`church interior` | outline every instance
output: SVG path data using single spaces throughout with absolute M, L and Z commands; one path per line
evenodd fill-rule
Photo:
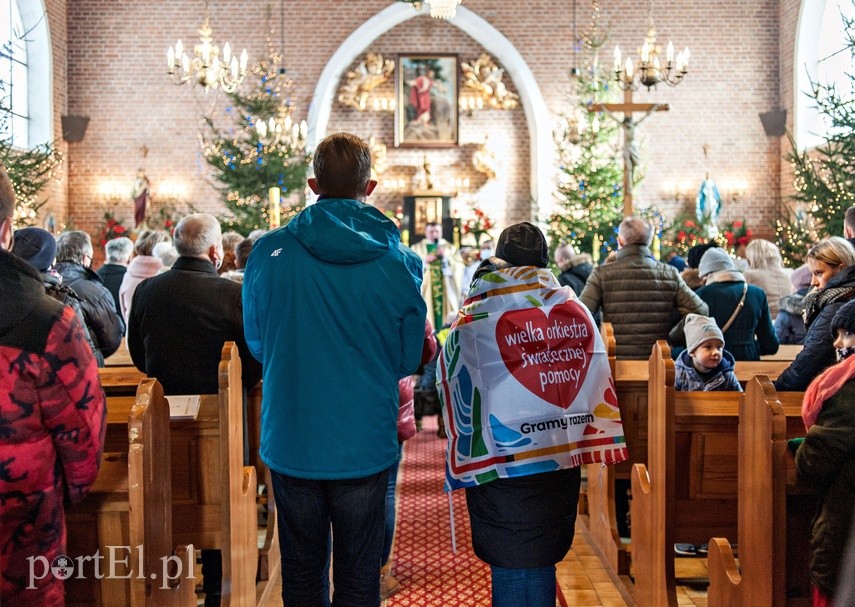
M 334 132 L 350 132 L 370 143 L 376 189 L 368 200 L 398 224 L 404 245 L 423 239 L 429 223 L 439 223 L 446 241 L 476 247 L 518 221 L 541 225 L 552 247 L 567 240 L 598 261 L 616 248 L 617 225 L 625 215 L 638 214 L 654 223 L 654 256 L 684 255 L 696 236 L 721 236 L 734 254 L 744 253 L 742 238 L 790 239 L 788 266 L 799 266 L 811 235 L 794 233 L 810 214 L 832 204 L 841 217 L 853 198 L 805 202 L 796 155 L 813 153 L 831 133 L 810 92 L 815 83 L 832 81 L 850 88 L 851 59 L 844 24 L 855 12 L 850 0 L 570 0 L 422 0 L 170 0 L 0 0 L 0 161 L 30 149 L 45 152 L 39 186 L 15 220 L 56 233 L 72 228 L 91 234 L 96 265 L 103 263 L 105 241 L 149 229 L 171 229 L 184 214 L 214 213 L 225 227 L 241 233 L 280 226 L 316 199 L 306 184 L 315 145 Z M 595 479 L 589 465 L 573 549 L 558 566 L 558 606 L 693 605 L 763 605 L 751 588 L 763 586 L 770 605 L 809 605 L 810 598 L 782 598 L 805 580 L 784 582 L 799 553 L 777 534 L 768 555 L 737 554 L 745 569 L 741 588 L 712 587 L 737 568 L 736 500 L 727 503 L 713 471 L 676 496 L 651 483 L 652 501 L 638 497 L 642 481 L 628 465 L 616 473 L 632 489 L 633 513 L 674 512 L 674 501 L 710 495 L 735 515 L 728 527 L 707 526 L 730 540 L 714 544 L 700 515 L 663 523 L 653 514 L 633 528 L 672 545 L 679 527 L 704 553 L 676 559 L 669 547 L 661 568 L 652 565 L 660 553 L 619 536 L 614 520 L 614 478 Z M 442 494 L 444 445 L 431 414 L 408 451 L 421 467 L 436 467 L 431 497 L 400 505 L 396 558 L 401 590 L 383 602 L 387 606 L 489 606 L 489 571 L 470 551 L 463 492 Z M 232 605 L 282 606 L 276 541 L 263 510 L 274 497 L 260 492 L 242 514 L 259 523 L 259 553 L 234 557 L 253 563 L 251 591 L 236 581 Z M 653 360 L 612 368 L 619 396 L 647 406 L 653 402 Z M 649 467 L 675 456 L 635 414 L 623 423 L 649 454 Z M 116 361 L 103 377 L 109 398 L 132 398 L 141 377 Z M 699 471 L 721 455 L 721 445 L 698 430 L 702 448 L 692 464 Z M 790 363 L 783 355 L 742 371 L 743 386 Z M 739 517 L 782 517 L 780 500 L 768 511 L 739 506 Z M 115 603 L 68 600 L 68 604 L 154 604 L 116 590 Z M 252 478 L 262 487 L 265 466 L 251 453 Z M 257 449 L 258 419 L 245 426 L 250 447 Z M 784 399 L 776 405 L 792 414 L 801 404 Z M 678 396 L 676 408 L 707 406 Z M 764 400 L 759 383 L 745 397 Z M 785 439 L 778 435 L 776 457 L 782 457 Z M 199 587 L 188 603 L 203 605 Z M 406 482 L 424 481 L 419 467 Z M 771 586 L 755 575 L 758 561 Z M 82 583 L 71 592 L 99 592 Z M 444 563 L 425 573 L 426 561 Z M 596 512 L 612 519 L 597 525 Z

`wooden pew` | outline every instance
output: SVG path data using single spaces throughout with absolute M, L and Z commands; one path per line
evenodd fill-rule
M 75 576 L 66 581 L 66 605 L 191 607 L 196 605 L 193 546 L 181 546 L 173 551 L 169 444 L 169 409 L 159 382 L 147 378 L 140 385 L 132 406 L 125 409 L 124 427 L 126 451 L 105 453 L 95 484 L 82 502 L 69 508 L 67 515 L 67 554 L 74 559 L 99 554 L 102 558 L 97 571 L 106 576 L 98 581 L 94 562 L 76 561 Z M 181 565 L 180 577 L 164 584 L 163 567 L 169 557 Z
M 720 537 L 713 538 L 709 545 L 708 565 L 710 580 L 708 596 L 709 604 L 724 607 L 751 607 L 757 605 L 773 607 L 809 607 L 811 603 L 807 557 L 809 553 L 809 530 L 816 503 L 816 497 L 800 490 L 795 483 L 794 459 L 786 446 L 787 439 L 805 435 L 805 430 L 801 416 L 802 392 L 777 393 L 767 377 L 758 377 L 749 382 L 740 405 L 738 440 L 739 457 L 738 478 L 738 518 L 739 566 L 735 560 L 728 540 Z
M 134 366 L 127 346 L 127 342 L 126 338 L 123 338 L 117 351 L 105 359 L 104 363 L 106 367 L 121 367 Z
M 147 377 L 144 373 L 131 366 L 116 366 L 112 367 L 106 367 L 98 369 L 101 384 L 107 396 L 133 396 L 141 382 Z
M 228 529 L 239 540 L 226 543 L 232 548 L 223 559 L 223 579 L 233 571 L 238 573 L 238 584 L 233 580 L 223 585 L 223 606 L 227 605 L 226 593 L 230 592 L 232 605 L 256 604 L 248 599 L 255 594 L 256 570 L 262 582 L 274 577 L 279 567 L 279 552 L 272 493 L 269 497 L 270 507 L 263 548 L 259 549 L 256 503 L 257 476 L 249 477 L 249 469 L 243 466 L 243 419 L 241 368 L 237 350 L 230 342 L 224 346 L 219 371 L 220 394 L 200 396 L 200 411 L 195 420 L 173 420 L 171 426 L 172 472 L 174 535 L 177 542 L 193 542 L 198 549 L 219 548 L 226 539 L 223 530 Z M 134 368 L 101 368 L 102 385 L 108 395 L 108 425 L 106 443 L 112 450 L 127 449 L 127 433 L 124 425 L 132 400 L 125 396 L 134 379 L 144 375 Z M 250 437 L 258 425 L 254 423 L 250 397 Z M 238 498 L 224 502 L 222 492 L 227 491 Z M 246 556 L 248 550 L 252 551 L 257 567 L 247 565 L 253 560 Z M 221 511 L 220 503 L 230 503 L 231 507 Z M 220 470 L 230 470 L 226 479 L 221 476 Z M 251 451 L 258 441 L 250 438 Z M 221 443 L 220 436 L 229 436 L 225 444 Z M 267 585 L 262 583 L 259 591 L 265 593 Z M 257 396 L 260 407 L 260 392 Z
M 623 360 L 615 358 L 615 337 L 610 323 L 603 323 L 601 331 L 608 355 L 623 423 L 629 459 L 615 466 L 592 464 L 587 466 L 587 520 L 592 542 L 600 552 L 607 566 L 618 575 L 630 575 L 631 555 L 629 546 L 622 542 L 618 533 L 615 511 L 615 479 L 630 479 L 632 466 L 637 463 L 646 464 L 648 451 L 648 411 L 649 361 L 637 360 Z M 735 368 L 736 377 L 744 384 L 756 375 L 761 374 L 775 378 L 789 365 L 789 361 L 762 361 L 737 361 Z
M 737 499 L 737 439 L 739 392 L 678 392 L 674 390 L 674 365 L 668 345 L 661 340 L 655 344 L 650 360 L 648 464 L 634 464 L 632 480 L 632 549 L 636 604 L 648 606 L 677 605 L 673 547 L 675 542 L 703 543 L 716 534 L 735 538 Z
M 237 346 L 228 341 L 223 348 L 219 371 L 219 395 L 201 395 L 201 407 L 196 420 L 172 420 L 173 538 L 178 542 L 191 542 L 199 549 L 221 549 L 223 557 L 222 607 L 255 605 L 255 586 L 258 561 L 256 496 L 257 484 L 255 468 L 243 466 L 243 412 L 241 366 Z

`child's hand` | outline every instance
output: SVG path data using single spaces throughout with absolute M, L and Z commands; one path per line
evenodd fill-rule
M 804 437 L 796 438 L 787 440 L 787 449 L 791 452 L 794 456 L 800 445 L 804 444 Z

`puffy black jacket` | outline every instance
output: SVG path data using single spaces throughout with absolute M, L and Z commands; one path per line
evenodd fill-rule
M 561 285 L 571 287 L 577 296 L 581 295 L 588 278 L 594 269 L 589 255 L 579 255 L 563 266 L 561 268 L 562 272 L 558 275 L 558 280 Z
M 113 296 L 103 284 L 98 274 L 78 263 L 63 261 L 56 264 L 55 269 L 63 276 L 63 284 L 71 289 L 82 301 L 82 309 L 87 328 L 95 347 L 93 350 L 99 367 L 104 367 L 104 359 L 110 356 L 119 348 L 124 331 L 124 321 L 116 311 Z
M 837 360 L 830 329 L 832 320 L 837 311 L 855 295 L 855 265 L 842 270 L 828 282 L 826 289 L 845 287 L 851 288 L 851 293 L 825 305 L 813 319 L 808 318 L 808 326 L 803 348 L 788 368 L 782 372 L 774 384 L 777 391 L 804 391 L 816 376 Z
M 708 315 L 708 307 L 684 282 L 676 268 L 655 260 L 648 247 L 641 245 L 627 245 L 618 251 L 616 261 L 594 268 L 579 299 L 595 314 L 602 309 L 602 320 L 613 324 L 616 342 L 616 353 L 619 358 L 634 359 L 647 359 L 655 342 L 660 339 L 667 339 L 671 329 L 681 318 L 690 313 Z

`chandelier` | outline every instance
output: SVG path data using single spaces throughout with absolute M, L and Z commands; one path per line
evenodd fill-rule
M 463 0 L 399 0 L 413 5 L 416 10 L 421 10 L 422 5 L 426 2 L 429 5 L 431 17 L 439 19 L 450 19 L 455 18 L 457 6 L 461 4 Z
M 175 84 L 183 84 L 189 82 L 203 86 L 205 90 L 219 86 L 227 93 L 233 93 L 246 76 L 248 55 L 245 49 L 241 52 L 239 61 L 231 52 L 230 44 L 226 42 L 222 50 L 222 61 L 219 56 L 220 48 L 213 42 L 212 31 L 209 25 L 208 1 L 206 0 L 204 22 L 199 30 L 200 42 L 194 46 L 194 55 L 192 59 L 186 54 L 181 39 L 174 47 L 170 46 L 167 52 L 168 75 Z
M 305 149 L 307 134 L 307 124 L 305 119 L 298 124 L 293 122 L 289 106 L 281 104 L 276 117 L 271 117 L 268 121 L 258 120 L 255 124 L 259 141 L 266 146 L 281 145 L 296 151 L 301 151 Z
M 621 63 L 621 50 L 615 45 L 613 71 L 615 80 L 623 91 L 629 89 L 635 90 L 642 86 L 649 88 L 654 87 L 662 81 L 671 86 L 676 86 L 688 72 L 688 63 L 690 55 L 688 47 L 678 53 L 675 61 L 673 44 L 669 41 L 666 50 L 666 55 L 664 64 L 660 58 L 660 48 L 656 43 L 656 30 L 653 23 L 653 0 L 650 0 L 648 9 L 649 29 L 639 53 L 639 61 L 636 66 L 631 58 L 627 58 L 625 64 Z

